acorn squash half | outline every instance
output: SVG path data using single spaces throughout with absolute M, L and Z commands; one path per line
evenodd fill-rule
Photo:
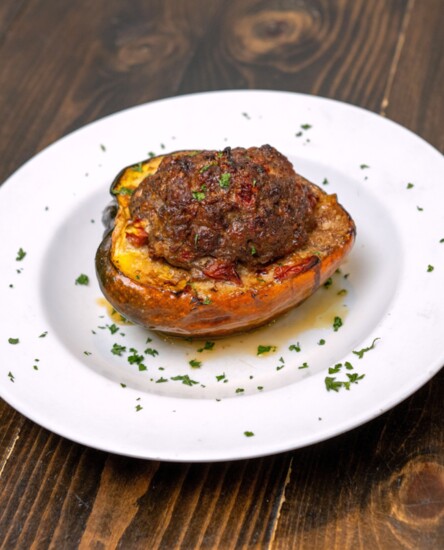
M 165 155 L 161 155 L 124 168 L 111 185 L 111 193 L 117 200 L 117 213 L 114 220 L 114 227 L 106 234 L 96 253 L 96 270 L 102 292 L 111 305 L 127 319 L 146 328 L 177 336 L 210 337 L 224 336 L 258 327 L 299 304 L 316 291 L 335 271 L 343 261 L 354 244 L 356 231 L 352 218 L 337 201 L 336 195 L 329 195 L 307 180 L 301 178 L 305 185 L 310 186 L 317 200 L 315 211 L 315 228 L 310 232 L 308 240 L 303 247 L 277 261 L 261 266 L 260 270 L 241 265 L 237 265 L 238 281 L 203 278 L 193 279 L 190 271 L 171 265 L 164 260 L 150 257 L 146 246 L 140 246 L 138 239 L 142 230 L 131 218 L 129 206 L 132 193 L 147 176 L 155 173 Z M 173 154 L 190 154 L 189 150 Z

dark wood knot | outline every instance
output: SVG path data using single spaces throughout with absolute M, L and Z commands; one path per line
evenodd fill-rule
M 303 2 L 298 2 L 288 7 L 283 6 L 282 9 L 271 9 L 265 8 L 257 12 L 251 11 L 238 13 L 232 12 L 229 19 L 230 24 L 225 26 L 224 37 L 227 47 L 233 58 L 243 63 L 272 66 L 284 72 L 296 72 L 309 63 L 311 58 L 318 55 L 319 49 L 323 50 L 329 35 L 329 20 L 324 20 L 319 9 L 313 4 L 307 4 Z
M 186 35 L 178 28 L 176 29 L 167 25 L 160 25 L 156 28 L 133 28 L 130 32 L 122 34 L 116 39 L 117 54 L 116 59 L 117 69 L 121 71 L 129 70 L 134 67 L 148 64 L 156 67 L 169 63 L 182 56 L 184 51 L 187 51 L 191 45 Z
M 405 523 L 419 525 L 423 528 L 428 526 L 433 527 L 444 518 L 444 466 L 435 462 L 422 460 L 408 463 L 403 469 L 391 482 L 392 504 L 393 515 Z

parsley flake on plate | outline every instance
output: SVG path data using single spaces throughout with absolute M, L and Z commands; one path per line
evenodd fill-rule
M 19 344 L 20 341 L 19 338 L 9 338 L 8 340 L 9 344 L 14 345 Z
M 172 379 L 170 380 L 176 381 L 180 381 L 185 385 L 191 386 L 199 384 L 197 381 L 190 379 L 188 375 L 178 375 L 170 378 Z
M 369 351 L 374 349 L 375 347 L 376 342 L 381 339 L 378 337 L 376 338 L 375 338 L 370 346 L 363 348 L 362 349 L 357 351 L 353 351 L 353 354 L 357 355 L 359 359 L 362 359 L 363 355 Z
M 111 348 L 111 353 L 118 356 L 122 356 L 123 352 L 124 352 L 126 351 L 126 347 L 118 344 L 116 343 L 114 343 L 112 349 Z
M 89 278 L 88 276 L 84 274 L 80 274 L 75 281 L 75 284 L 78 285 L 88 285 L 89 283 Z
M 342 328 L 343 323 L 342 319 L 338 316 L 335 316 L 333 323 L 333 329 L 336 333 L 338 331 L 341 326 Z
M 270 352 L 275 352 L 277 348 L 276 346 L 272 345 L 258 345 L 257 350 L 257 355 L 261 355 Z
M 26 255 L 27 253 L 21 248 L 17 251 L 16 261 L 22 261 Z
M 289 346 L 289 350 L 292 351 L 300 352 L 301 350 L 301 348 L 299 342 L 296 343 L 298 344 L 292 344 Z
M 211 350 L 214 348 L 215 344 L 215 342 L 210 341 L 206 341 L 202 348 L 197 349 L 197 352 L 201 352 L 200 353 L 204 351 Z

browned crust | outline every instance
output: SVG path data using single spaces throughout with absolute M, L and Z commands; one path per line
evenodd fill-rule
M 131 321 L 144 327 L 174 335 L 204 337 L 223 336 L 257 327 L 266 323 L 305 300 L 334 273 L 352 248 L 355 238 L 355 226 L 352 219 L 337 201 L 335 196 L 326 194 L 316 186 L 307 182 L 315 189 L 320 205 L 318 209 L 319 225 L 331 228 L 332 234 L 328 236 L 327 231 L 315 231 L 311 242 L 303 249 L 267 267 L 267 275 L 262 278 L 255 273 L 245 272 L 240 285 L 220 281 L 209 287 L 206 282 L 195 281 L 178 291 L 162 284 L 142 284 L 126 276 L 116 268 L 111 259 L 112 233 L 108 234 L 99 247 L 96 257 L 96 270 L 102 292 L 115 309 Z

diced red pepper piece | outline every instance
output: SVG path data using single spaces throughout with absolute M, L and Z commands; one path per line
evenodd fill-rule
M 307 271 L 311 269 L 321 261 L 317 256 L 311 256 L 306 258 L 305 258 L 296 264 L 280 266 L 276 267 L 274 271 L 274 279 L 281 281 L 290 277 L 293 277 Z
M 148 236 L 143 226 L 139 220 L 135 220 L 135 221 L 128 224 L 125 233 L 127 239 L 133 246 L 138 247 L 145 246 L 148 242 Z
M 233 282 L 239 284 L 241 281 L 233 263 L 219 260 L 215 260 L 202 271 L 208 277 L 218 280 L 224 280 Z

